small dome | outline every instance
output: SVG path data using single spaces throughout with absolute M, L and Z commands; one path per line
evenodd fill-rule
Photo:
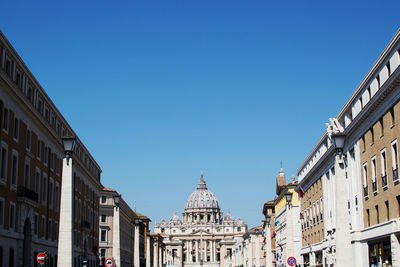
M 224 221 L 234 221 L 234 219 L 229 210 L 227 214 L 224 218 Z
M 186 201 L 185 210 L 190 209 L 195 209 L 202 208 L 206 209 L 208 208 L 219 209 L 219 205 L 218 201 L 216 197 L 212 192 L 208 190 L 204 179 L 202 174 L 196 190 L 196 191 L 193 192 Z
M 177 212 L 175 211 L 173 216 L 171 218 L 169 222 L 169 223 L 174 224 L 182 224 L 182 223 L 178 215 L 177 216 Z

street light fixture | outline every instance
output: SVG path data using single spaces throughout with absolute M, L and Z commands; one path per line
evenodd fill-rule
M 76 141 L 76 137 L 72 136 L 63 136 L 62 138 L 62 142 L 64 147 L 64 151 L 66 155 L 67 162 L 67 166 L 69 163 L 69 159 L 72 155 L 73 152 L 75 148 Z
M 286 201 L 288 204 L 289 206 L 291 204 L 292 200 L 292 195 L 293 197 L 292 192 L 287 192 L 286 194 L 285 192 L 285 197 Z
M 114 202 L 114 203 L 118 208 L 120 204 L 121 195 L 115 195 L 113 196 Z
M 267 225 L 270 225 L 271 217 L 269 216 L 267 216 L 265 217 Z
M 336 134 L 332 134 L 332 140 L 335 150 L 341 154 L 343 150 L 344 145 L 346 137 L 346 135 L 342 133 L 338 133 Z

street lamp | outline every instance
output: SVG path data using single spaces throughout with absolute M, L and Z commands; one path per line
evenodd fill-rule
M 67 161 L 67 165 L 69 165 L 69 158 L 71 157 L 74 150 L 75 149 L 76 139 L 74 136 L 63 136 L 62 138 L 62 142 L 64 147 L 64 151 L 66 156 Z
M 116 206 L 118 208 L 120 204 L 121 195 L 115 195 L 113 196 L 114 202 L 114 203 Z
M 292 200 L 292 195 L 293 197 L 292 192 L 287 192 L 286 194 L 285 192 L 285 197 L 286 201 L 288 204 L 289 206 L 291 204 Z
M 63 159 L 63 164 L 61 180 L 62 179 L 61 187 L 60 208 L 59 238 L 58 239 L 58 256 L 57 260 L 58 266 L 73 266 L 73 200 L 74 193 L 73 191 L 73 170 L 72 165 L 74 164 L 69 164 L 69 160 L 71 157 L 75 147 L 76 139 L 74 136 L 63 136 L 62 139 L 65 155 L 65 159 Z
M 265 217 L 267 225 L 270 225 L 271 217 L 269 216 L 267 216 Z
M 332 140 L 335 150 L 341 154 L 343 150 L 344 145 L 346 137 L 346 135 L 342 133 L 338 133 L 336 134 L 332 134 L 331 139 L 332 137 Z

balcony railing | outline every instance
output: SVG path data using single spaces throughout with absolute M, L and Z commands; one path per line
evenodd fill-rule
M 368 186 L 365 186 L 364 189 L 364 197 L 367 198 L 368 198 L 369 193 L 368 192 Z
M 386 172 L 383 176 L 382 174 L 382 186 L 384 189 L 385 191 L 387 188 L 387 176 Z
M 38 203 L 38 194 L 35 192 L 24 186 L 18 186 L 17 191 L 17 193 L 18 197 L 22 197 L 27 198 L 37 203 Z
M 399 181 L 398 168 L 394 169 L 393 170 L 393 181 L 395 185 L 399 183 Z
M 375 196 L 378 192 L 377 191 L 377 181 L 376 180 L 372 182 L 372 190 Z

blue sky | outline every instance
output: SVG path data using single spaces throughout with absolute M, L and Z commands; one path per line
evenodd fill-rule
M 153 1 L 1 1 L 0 28 L 102 167 L 102 183 L 119 191 L 131 207 L 136 202 L 137 210 L 155 221 L 171 218 L 175 209 L 181 214 L 188 196 L 194 190 L 203 170 L 209 189 L 215 193 L 224 212 L 230 210 L 235 218 L 240 217 L 253 226 L 260 223 L 263 203 L 274 198 L 275 178 L 282 162 L 288 181 L 325 130 L 324 123 L 337 114 L 399 27 L 398 13 L 400 1 L 280 1 L 164 0 Z

